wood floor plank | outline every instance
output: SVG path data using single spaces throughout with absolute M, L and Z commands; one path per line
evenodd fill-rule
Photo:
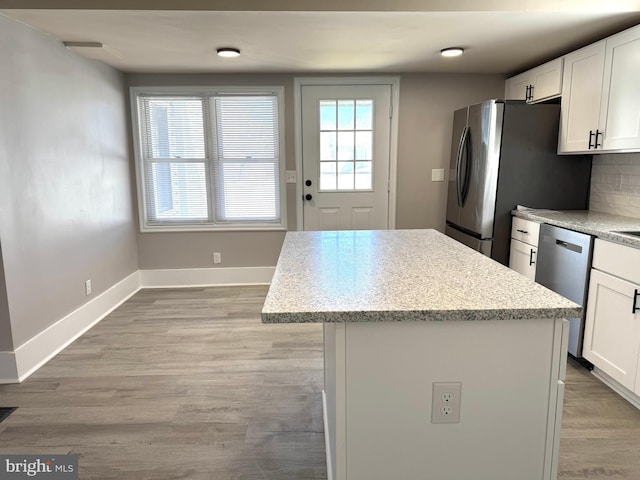
M 0 454 L 78 453 L 81 479 L 314 480 L 326 478 L 321 396 L 323 373 L 321 325 L 263 325 L 259 315 L 268 287 L 261 286 L 182 289 L 150 289 L 140 291 L 21 385 L 0 385 L 0 405 L 16 405 L 20 408 L 0 425 Z M 560 455 L 559 479 L 640 479 L 640 412 L 606 387 L 576 362 L 569 362 Z

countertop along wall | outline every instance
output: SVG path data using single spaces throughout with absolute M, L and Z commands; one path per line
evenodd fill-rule
M 435 228 L 444 232 L 446 205 L 447 182 L 431 182 L 431 169 L 438 168 L 448 169 L 451 144 L 451 135 L 454 110 L 490 98 L 500 98 L 504 92 L 504 77 L 498 75 L 411 74 L 389 74 L 400 77 L 398 152 L 396 228 Z M 212 253 L 217 250 L 222 253 L 222 267 L 275 266 L 286 232 L 216 232 L 142 233 L 138 232 L 139 269 L 143 270 L 193 268 L 213 268 Z M 285 89 L 285 150 L 287 170 L 295 170 L 295 146 L 293 85 L 295 77 L 311 77 L 303 74 L 181 75 L 129 74 L 126 79 L 129 86 L 215 85 L 282 85 Z M 296 203 L 295 185 L 289 183 L 286 187 L 288 230 L 296 230 Z
M 103 64 L 80 57 L 52 38 L 4 16 L 0 16 L 0 106 L 0 242 L 2 249 L 9 318 L 3 316 L 0 292 L 0 352 L 15 349 L 137 270 L 137 256 L 131 168 L 127 126 L 126 90 L 122 74 Z M 84 281 L 92 279 L 92 296 L 85 296 Z M 11 331 L 12 342 L 5 337 Z

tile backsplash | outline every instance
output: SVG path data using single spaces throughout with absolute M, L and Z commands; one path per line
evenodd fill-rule
M 593 161 L 589 209 L 594 211 L 640 218 L 640 153 L 631 153 L 627 154 L 609 154 L 593 155 Z

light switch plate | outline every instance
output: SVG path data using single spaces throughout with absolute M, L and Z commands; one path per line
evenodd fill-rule
M 297 172 L 295 171 L 286 171 L 285 175 L 286 179 L 286 183 L 293 183 L 295 184 L 297 180 Z
M 444 181 L 444 173 L 445 173 L 444 169 L 432 169 L 432 181 L 437 182 L 439 182 Z

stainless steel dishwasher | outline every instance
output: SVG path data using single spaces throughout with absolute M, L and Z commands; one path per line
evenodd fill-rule
M 540 230 L 536 275 L 535 281 L 539 283 L 585 308 L 586 304 L 593 245 L 593 236 L 566 229 L 549 225 L 543 224 Z M 582 318 L 570 318 L 569 353 L 577 358 L 582 358 L 582 348 L 584 329 L 584 312 Z

